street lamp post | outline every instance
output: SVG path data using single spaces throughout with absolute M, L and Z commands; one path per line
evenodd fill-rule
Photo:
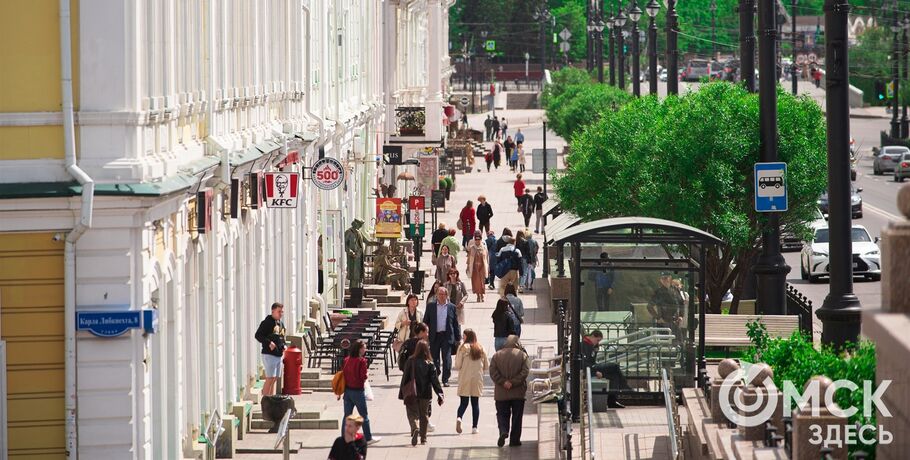
M 711 0 L 710 4 L 709 9 L 711 13 L 711 31 L 712 51 L 712 55 L 711 60 L 714 61 L 717 57 L 716 27 L 716 15 L 717 7 L 716 0 Z
M 791 62 L 791 66 L 792 94 L 797 96 L 798 88 L 798 77 L 796 53 L 797 45 L 796 39 L 797 35 L 796 26 L 796 12 L 797 0 L 791 0 L 791 41 L 792 45 Z
M 611 14 L 606 23 L 606 27 L 608 31 L 608 43 L 609 65 L 609 82 L 610 86 L 616 86 L 616 61 L 614 51 L 615 46 L 613 30 L 615 27 L 615 19 L 613 15 L 612 6 L 611 4 Z
M 541 51 L 540 69 L 541 89 L 545 73 L 546 55 L 546 24 L 549 20 L 551 16 L 549 10 L 543 5 L 535 14 L 535 19 L 540 21 Z
M 596 39 L 595 44 L 595 62 L 597 69 L 598 83 L 604 83 L 603 62 L 603 36 L 602 34 L 605 28 L 605 24 L 601 17 L 601 15 L 598 11 L 596 21 L 594 25 L 594 30 Z
M 850 9 L 849 0 L 825 0 L 825 55 L 828 56 L 826 82 L 826 107 L 829 197 L 829 271 L 830 275 L 829 292 L 821 308 L 816 311 L 816 315 L 822 322 L 823 326 L 821 338 L 822 344 L 841 348 L 848 342 L 857 343 L 861 327 L 861 305 L 853 290 L 852 244 L 851 235 L 852 221 L 851 217 L 849 140 L 850 136 L 849 96 L 848 16 Z
M 900 123 L 898 119 L 898 114 L 900 110 L 900 77 L 899 73 L 900 69 L 900 56 L 901 52 L 900 41 L 900 37 L 901 25 L 897 15 L 897 2 L 895 0 L 894 4 L 893 19 L 891 27 L 893 34 L 892 73 L 893 90 L 892 109 L 891 132 L 891 137 L 896 138 L 901 138 Z
M 750 92 L 755 92 L 755 69 L 754 65 L 755 49 L 755 39 L 753 19 L 755 4 L 755 0 L 742 0 L 739 4 L 740 22 L 739 28 L 740 32 L 740 63 L 741 78 L 745 83 L 746 89 Z
M 627 19 L 621 8 L 620 9 L 614 21 L 616 34 L 618 59 L 618 88 L 625 90 L 624 48 L 623 29 Z
M 667 81 L 667 95 L 678 95 L 678 81 L 679 77 L 677 47 L 677 22 L 678 18 L 676 10 L 676 0 L 667 0 L 668 10 L 666 21 L 667 45 L 666 55 L 667 69 L 668 74 Z
M 586 29 L 587 33 L 585 43 L 586 41 L 586 70 L 590 71 L 593 67 L 594 55 L 594 46 L 593 41 L 594 37 L 593 32 L 593 27 L 594 19 L 593 21 L 592 1 L 587 1 L 585 16 L 586 22 Z
M 649 17 L 648 38 L 649 74 L 649 88 L 650 94 L 657 94 L 658 90 L 657 61 L 657 28 L 654 17 L 658 14 L 660 7 L 656 0 L 650 0 L 646 7 L 646 11 Z
M 639 41 L 638 22 L 641 17 L 642 13 L 641 9 L 638 7 L 635 0 L 633 0 L 633 4 L 628 17 L 632 20 L 632 67 L 631 74 L 633 90 L 633 95 L 637 97 L 640 96 L 640 64 Z
M 778 162 L 777 92 L 777 51 L 777 29 L 775 23 L 777 19 L 776 0 L 759 0 L 759 29 L 761 36 L 759 51 L 760 93 L 760 162 Z M 778 212 L 770 212 L 767 216 L 762 233 L 762 251 L 754 268 L 757 286 L 756 305 L 759 314 L 768 315 L 784 314 L 786 303 L 786 277 L 790 269 L 781 253 L 780 240 L 780 217 Z
M 910 29 L 910 15 L 905 14 L 905 15 L 902 21 L 902 27 L 903 49 L 902 49 L 904 69 L 904 79 L 910 78 L 910 56 L 908 56 L 908 52 L 910 52 L 910 43 L 908 43 L 908 29 Z M 901 123 L 901 128 L 902 138 L 906 138 L 910 137 L 910 120 L 908 120 L 908 107 L 906 98 L 902 99 L 903 105 Z

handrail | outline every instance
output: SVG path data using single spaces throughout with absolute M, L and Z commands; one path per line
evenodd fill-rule
M 594 421 L 593 414 L 593 399 L 591 379 L 591 371 L 590 367 L 585 367 L 586 375 L 586 403 L 588 418 L 588 441 L 590 457 L 591 460 L 595 460 L 593 425 Z
M 666 412 L 670 438 L 670 446 L 673 460 L 679 458 L 678 446 L 676 436 L 676 428 L 671 406 L 672 402 L 671 397 L 675 399 L 675 395 L 670 395 L 670 387 L 666 368 L 662 368 L 661 373 Z

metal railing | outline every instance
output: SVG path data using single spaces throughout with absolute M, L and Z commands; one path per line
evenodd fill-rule
M 813 334 L 813 309 L 812 302 L 792 285 L 787 284 L 786 296 L 787 296 L 786 314 L 794 314 L 799 316 L 799 324 L 800 330 L 810 335 Z
M 677 436 L 678 422 L 678 415 L 674 409 L 674 404 L 676 396 L 674 391 L 672 391 L 668 377 L 666 367 L 661 370 L 662 384 L 665 402 L 666 413 L 670 440 L 671 458 L 675 460 L 680 459 L 680 450 L 679 445 L 681 438 Z
M 425 133 L 426 117 L 426 107 L 399 107 L 395 109 L 396 125 L 400 136 L 423 136 Z
M 594 441 L 594 434 L 593 427 L 594 423 L 593 408 L 593 398 L 591 380 L 591 371 L 590 367 L 585 367 L 586 394 L 585 403 L 588 419 L 587 429 L 588 433 L 588 437 L 587 441 L 590 458 L 591 460 L 595 460 Z M 581 420 L 585 420 L 583 416 Z

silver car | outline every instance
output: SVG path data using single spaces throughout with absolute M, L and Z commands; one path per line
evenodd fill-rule
M 874 157 L 873 164 L 873 171 L 875 175 L 881 175 L 886 172 L 894 171 L 895 167 L 899 162 L 903 155 L 910 152 L 909 148 L 901 146 L 887 146 L 876 152 L 873 152 Z
M 893 177 L 895 182 L 903 182 L 905 178 L 910 177 L 910 152 L 904 153 L 896 164 L 894 168 L 894 175 Z

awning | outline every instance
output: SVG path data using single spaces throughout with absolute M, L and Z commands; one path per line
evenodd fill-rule
M 559 214 L 562 212 L 561 207 L 559 201 L 552 197 L 550 197 L 542 204 L 542 215 L 546 217 L 552 214 Z
M 723 241 L 715 236 L 699 229 L 680 223 L 661 219 L 645 217 L 621 217 L 597 220 L 563 228 L 548 234 L 548 238 L 555 242 L 563 243 L 578 242 L 612 242 L 653 243 L 684 244 L 695 243 L 724 245 Z M 625 230 L 631 230 L 631 234 L 621 232 Z
M 551 244 L 554 240 L 554 235 L 555 235 L 564 230 L 582 222 L 583 219 L 571 213 L 566 212 L 547 224 L 545 228 L 546 244 Z
M 266 154 L 270 153 L 280 148 L 281 146 L 275 142 L 267 140 L 257 144 L 255 144 L 255 148 L 259 150 L 261 153 Z

